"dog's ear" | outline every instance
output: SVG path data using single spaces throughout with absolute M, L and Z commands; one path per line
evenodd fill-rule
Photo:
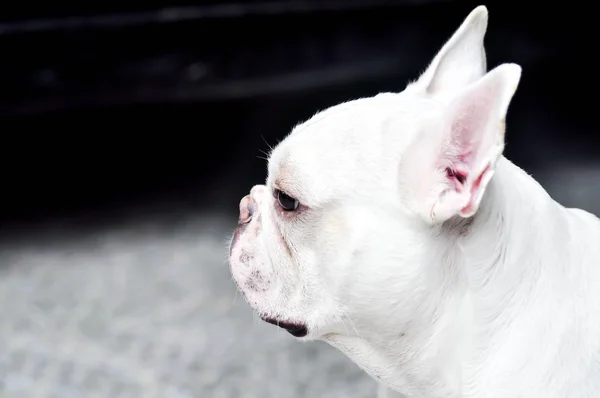
M 486 71 L 486 57 L 483 43 L 488 21 L 488 12 L 486 6 L 479 6 L 472 11 L 453 35 L 440 50 L 426 70 L 416 82 L 411 84 L 414 88 L 432 95 L 447 92 L 451 92 L 460 89 L 482 77 Z
M 424 129 L 403 155 L 401 167 L 401 184 L 410 194 L 411 207 L 423 216 L 430 223 L 442 222 L 454 216 L 470 217 L 478 210 L 483 194 L 495 170 L 495 166 L 504 149 L 504 140 L 505 118 L 509 105 L 518 85 L 521 74 L 521 67 L 515 64 L 503 64 L 488 73 L 483 77 L 465 88 L 445 102 L 437 116 L 426 119 Z

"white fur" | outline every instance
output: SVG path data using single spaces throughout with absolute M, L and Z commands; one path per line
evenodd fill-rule
M 238 238 L 231 244 L 231 274 L 251 306 L 263 317 L 308 325 L 309 334 L 300 340 L 323 340 L 338 348 L 383 385 L 412 398 L 509 398 L 513 397 L 576 398 L 600 397 L 600 221 L 592 214 L 558 205 L 533 178 L 503 157 L 505 115 L 520 78 L 520 67 L 508 63 L 486 73 L 483 39 L 487 25 L 487 9 L 477 6 L 436 57 L 424 74 L 401 93 L 382 94 L 334 106 L 295 128 L 271 153 L 266 184 L 253 188 L 250 196 L 255 208 L 251 220 L 237 231 Z M 279 188 L 302 203 L 296 212 L 283 212 L 272 190 Z M 466 175 L 462 183 L 447 173 L 447 168 L 460 170 Z

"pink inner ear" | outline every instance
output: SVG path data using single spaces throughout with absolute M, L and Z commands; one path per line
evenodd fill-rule
M 451 112 L 451 135 L 450 146 L 447 150 L 449 161 L 447 175 L 455 189 L 460 190 L 468 180 L 479 179 L 482 176 L 471 176 L 472 171 L 477 167 L 476 163 L 481 153 L 487 151 L 492 138 L 486 128 L 493 112 L 495 88 L 485 84 L 475 86 L 458 98 Z M 470 188 L 475 189 L 476 180 Z
M 489 164 L 477 177 L 471 186 L 470 191 L 470 199 L 468 204 L 462 210 L 463 213 L 468 213 L 472 210 L 473 202 L 473 201 L 477 196 L 476 192 L 478 191 L 483 177 L 490 168 Z
M 453 186 L 457 191 L 461 189 L 463 184 L 465 183 L 467 176 L 464 172 L 459 172 L 447 166 L 446 171 L 447 177 L 449 178 Z

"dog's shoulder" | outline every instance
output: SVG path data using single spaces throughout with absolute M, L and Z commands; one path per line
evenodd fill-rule
M 600 272 L 600 218 L 593 214 L 584 210 L 577 208 L 563 208 L 569 223 L 570 242 L 579 249 L 572 252 L 575 256 L 580 257 L 591 263 L 597 264 L 598 269 Z

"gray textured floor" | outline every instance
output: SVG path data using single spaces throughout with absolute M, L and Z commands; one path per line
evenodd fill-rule
M 0 247 L 0 397 L 107 398 L 134 397 L 138 398 L 313 397 L 374 397 L 375 384 L 338 352 L 321 343 L 301 344 L 279 329 L 255 320 L 249 308 L 236 293 L 226 265 L 226 238 L 234 224 L 231 217 L 212 215 L 186 215 L 181 222 L 163 222 L 159 216 L 93 232 L 76 234 L 58 229 L 38 235 L 6 241 Z M 553 195 L 568 206 L 579 206 L 600 214 L 600 167 L 562 168 L 541 177 Z
M 213 215 L 192 217 L 183 223 L 138 222 L 82 236 L 63 235 L 61 231 L 48 232 L 45 237 L 37 236 L 20 243 L 4 244 L 0 261 L 0 397 L 102 398 L 205 397 L 373 397 L 374 384 L 343 356 L 324 344 L 301 344 L 283 331 L 254 319 L 251 310 L 236 293 L 228 272 L 225 239 L 234 223 L 232 219 Z

